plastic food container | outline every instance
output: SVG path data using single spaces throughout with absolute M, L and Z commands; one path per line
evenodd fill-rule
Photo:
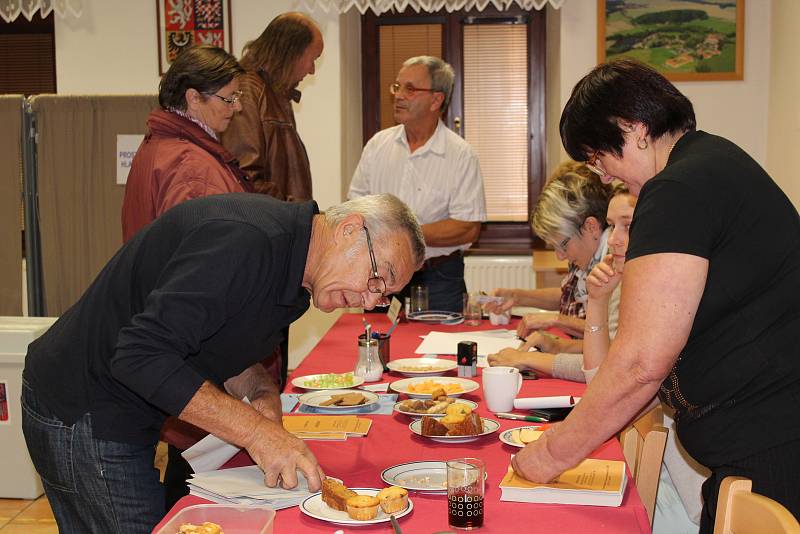
M 205 522 L 211 522 L 219 524 L 224 534 L 273 534 L 273 524 L 276 512 L 266 507 L 226 505 L 222 504 L 201 504 L 189 506 L 181 510 L 164 525 L 156 534 L 178 534 L 181 525 L 188 523 L 200 525 Z

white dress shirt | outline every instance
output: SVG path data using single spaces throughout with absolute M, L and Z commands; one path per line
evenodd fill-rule
M 364 148 L 359 164 L 353 176 L 347 198 L 351 199 L 371 194 L 391 193 L 406 203 L 416 215 L 421 225 L 448 219 L 463 221 L 486 221 L 486 213 L 483 183 L 477 156 L 469 144 L 439 121 L 434 135 L 422 146 L 411 154 L 404 126 L 400 125 L 383 130 L 374 135 Z M 468 249 L 469 243 L 457 246 L 441 247 L 427 247 L 426 259 L 449 254 L 458 249 Z

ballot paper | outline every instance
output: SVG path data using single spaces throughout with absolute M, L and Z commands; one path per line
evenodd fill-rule
M 508 333 L 501 335 L 495 333 L 485 334 L 481 332 L 441 332 L 431 331 L 414 352 L 418 354 L 457 354 L 458 343 L 464 341 L 472 341 L 477 343 L 478 357 L 487 356 L 498 352 L 507 347 L 518 347 L 522 342 L 515 338 L 516 334 L 512 331 L 505 331 Z
M 264 473 L 257 465 L 196 473 L 187 481 L 191 494 L 222 504 L 255 505 L 267 506 L 276 510 L 296 506 L 310 495 L 307 482 L 304 476 L 298 471 L 298 485 L 290 490 L 279 487 L 271 488 L 264 485 Z
M 284 416 L 283 421 L 284 429 L 302 439 L 341 440 L 353 436 L 363 436 L 367 434 L 372 424 L 372 420 L 351 415 L 331 416 L 322 415 L 295 415 L 290 417 Z
M 514 409 L 537 409 L 560 408 L 564 408 L 573 406 L 579 402 L 581 398 L 579 397 L 567 396 L 552 396 L 548 397 L 516 398 L 514 401 Z

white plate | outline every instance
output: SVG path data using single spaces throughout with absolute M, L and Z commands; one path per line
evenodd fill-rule
M 521 429 L 526 429 L 539 430 L 541 426 L 532 425 L 530 426 L 525 426 L 507 430 L 501 433 L 499 437 L 500 441 L 511 446 L 520 448 L 524 448 L 525 444 L 518 440 L 518 434 Z
M 350 518 L 346 511 L 340 511 L 330 508 L 327 504 L 322 501 L 321 492 L 307 497 L 299 506 L 301 512 L 311 517 L 327 522 L 345 525 L 366 525 L 386 522 L 390 522 L 390 515 L 386 514 L 379 506 L 377 514 L 374 519 L 361 521 Z M 381 490 L 373 488 L 349 488 L 361 495 L 375 496 Z M 409 497 L 407 509 L 394 514 L 395 518 L 400 518 L 410 513 L 413 509 L 413 503 Z
M 298 399 L 300 403 L 313 407 L 320 410 L 328 410 L 335 411 L 359 409 L 377 403 L 380 398 L 374 393 L 364 390 L 342 389 L 337 390 L 322 390 L 314 391 L 301 395 Z M 353 406 L 325 406 L 320 403 L 328 400 L 334 395 L 346 394 L 349 393 L 359 393 L 365 396 L 365 402 L 361 404 Z
M 395 465 L 381 472 L 381 479 L 388 484 L 398 486 L 413 491 L 425 492 L 431 494 L 446 494 L 447 479 L 446 472 L 446 462 L 436 461 L 419 461 Z M 484 473 L 485 480 L 488 473 Z
M 462 313 L 446 311 L 430 310 L 428 311 L 424 311 L 412 312 L 408 314 L 408 320 L 419 322 L 430 324 L 458 324 L 462 322 L 464 318 Z
M 416 420 L 409 424 L 409 427 L 412 432 L 422 437 L 443 443 L 464 443 L 474 441 L 481 437 L 497 431 L 500 426 L 498 422 L 491 419 L 481 418 L 482 420 L 484 430 L 481 434 L 472 436 L 423 436 L 421 432 L 422 426 L 422 420 L 420 419 Z
M 440 376 L 449 371 L 456 369 L 457 364 L 454 360 L 431 358 L 406 358 L 402 359 L 392 360 L 387 363 L 387 367 L 392 371 L 399 373 L 405 376 L 412 377 Z M 407 368 L 421 368 L 427 368 L 427 370 L 415 370 Z
M 447 414 L 443 413 L 437 413 L 429 414 L 413 412 L 403 410 L 399 403 L 394 404 L 394 410 L 402 414 L 416 419 L 420 419 L 423 415 L 427 415 L 436 418 L 444 417 Z M 464 399 L 460 399 L 454 403 L 459 403 L 464 404 L 468 406 L 474 411 L 477 407 L 477 403 L 475 402 Z
M 477 382 L 465 378 L 453 377 L 440 377 L 432 378 L 420 377 L 402 379 L 391 383 L 390 388 L 396 392 L 405 394 L 412 398 L 427 399 L 431 398 L 431 393 L 422 393 L 412 392 L 408 389 L 411 384 L 416 385 L 428 381 L 432 381 L 441 384 L 457 384 L 461 385 L 462 390 L 457 392 L 446 394 L 451 397 L 458 397 L 462 395 L 476 390 L 480 387 Z
M 336 374 L 343 375 L 348 373 L 323 373 L 321 374 L 308 375 L 295 378 L 291 381 L 292 385 L 302 389 L 315 391 L 320 390 L 328 390 L 335 389 L 337 388 L 325 387 L 316 387 L 304 385 L 306 381 L 311 381 L 319 379 L 327 374 Z M 338 389 L 343 389 L 356 387 L 364 383 L 364 378 L 354 375 L 350 384 L 342 384 Z

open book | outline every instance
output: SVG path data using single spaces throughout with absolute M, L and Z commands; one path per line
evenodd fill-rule
M 502 501 L 588 505 L 599 506 L 620 506 L 624 495 L 627 481 L 624 461 L 586 459 L 574 468 L 564 472 L 553 482 L 542 484 L 528 481 L 516 474 L 510 466 L 507 473 L 500 484 Z

